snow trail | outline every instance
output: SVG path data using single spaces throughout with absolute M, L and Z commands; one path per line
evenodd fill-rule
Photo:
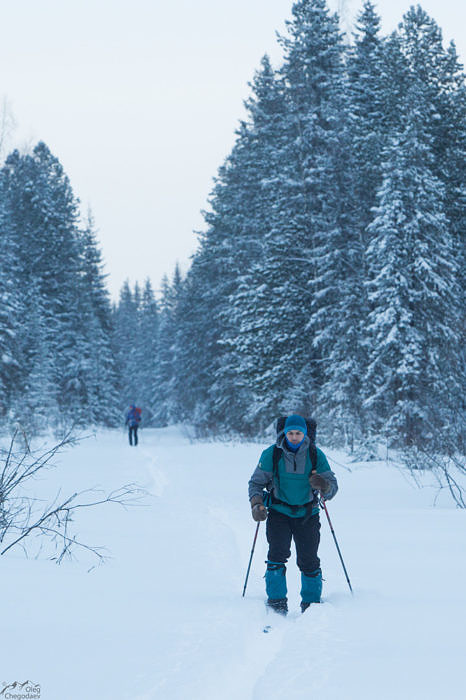
M 299 574 L 293 556 L 288 565 L 290 615 L 286 619 L 264 610 L 265 527 L 261 525 L 245 599 L 241 595 L 255 528 L 247 499 L 247 483 L 263 446 L 259 444 L 191 442 L 181 428 L 141 431 L 139 447 L 130 449 L 123 432 L 104 431 L 60 457 L 61 467 L 46 475 L 52 486 L 60 485 L 64 492 L 99 484 L 107 490 L 137 480 L 152 493 L 145 506 L 126 511 L 117 507 L 80 514 L 76 524 L 81 538 L 96 544 L 107 544 L 113 555 L 111 562 L 88 573 L 86 560 L 59 566 L 40 560 L 25 560 L 19 551 L 2 559 L 3 639 L 1 644 L 0 684 L 32 678 L 42 686 L 41 700 L 105 700 L 219 700 L 307 699 L 316 695 L 323 700 L 406 700 L 462 697 L 463 684 L 459 675 L 464 654 L 465 544 L 464 514 L 446 500 L 432 508 L 433 492 L 418 489 L 399 471 L 382 463 L 353 464 L 348 472 L 343 453 L 329 452 L 343 466 L 333 465 L 341 490 L 328 507 L 356 595 L 351 598 L 325 516 L 322 520 L 321 556 L 324 578 L 324 603 L 299 614 Z M 272 624 L 271 634 L 261 632 L 265 624 Z

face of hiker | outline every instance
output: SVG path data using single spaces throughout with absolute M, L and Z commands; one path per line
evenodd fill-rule
M 292 445 L 296 445 L 300 443 L 304 438 L 304 433 L 298 430 L 289 430 L 286 434 L 286 436 L 288 440 Z

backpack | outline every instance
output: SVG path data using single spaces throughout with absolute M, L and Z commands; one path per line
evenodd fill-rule
M 127 417 L 130 426 L 133 427 L 138 426 L 141 420 L 141 408 L 134 406 L 129 411 Z

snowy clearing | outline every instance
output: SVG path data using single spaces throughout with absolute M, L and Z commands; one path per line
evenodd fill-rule
M 191 442 L 183 428 L 141 431 L 139 447 L 130 449 L 124 432 L 104 431 L 58 456 L 58 467 L 37 481 L 38 492 L 53 495 L 60 486 L 65 494 L 96 485 L 108 491 L 134 480 L 152 492 L 146 506 L 125 510 L 115 504 L 81 514 L 75 529 L 86 543 L 108 546 L 113 559 L 88 573 L 88 556 L 58 566 L 43 559 L 26 559 L 18 549 L 2 557 L 2 640 L 0 650 L 0 696 L 5 684 L 29 680 L 41 686 L 40 700 L 220 700 L 305 699 L 336 700 L 437 700 L 439 696 L 457 700 L 465 696 L 462 669 L 466 651 L 464 646 L 466 547 L 465 515 L 442 494 L 434 508 L 435 489 L 419 489 L 404 473 L 383 463 L 349 464 L 345 454 L 324 448 L 341 486 L 329 509 L 355 593 L 351 598 L 326 519 L 322 514 L 321 556 L 324 579 L 324 604 L 299 614 L 299 575 L 293 558 L 288 565 L 290 615 L 286 620 L 264 610 L 265 527 L 261 525 L 245 599 L 241 595 L 255 528 L 247 499 L 247 483 L 263 446 L 259 444 Z M 274 626 L 270 634 L 262 634 L 265 623 Z M 349 472 L 331 460 L 350 466 Z

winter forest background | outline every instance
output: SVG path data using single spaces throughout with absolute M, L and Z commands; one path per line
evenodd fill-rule
M 464 318 L 466 93 L 464 75 L 454 45 L 444 47 L 440 27 L 419 7 L 409 9 L 395 33 L 382 37 L 374 4 L 365 1 L 351 41 L 341 35 L 337 16 L 330 13 L 324 0 L 301 0 L 295 3 L 282 44 L 284 61 L 276 70 L 265 55 L 251 85 L 246 118 L 240 123 L 234 147 L 216 177 L 197 252 L 185 277 L 177 268 L 156 295 L 149 280 L 132 288 L 125 283 L 117 304 L 111 304 L 92 215 L 82 222 L 77 200 L 63 168 L 43 142 L 28 153 L 10 153 L 0 172 L 0 429 L 6 434 L 18 421 L 31 434 L 56 426 L 121 425 L 126 405 L 135 400 L 142 407 L 146 427 L 189 421 L 200 434 L 261 436 L 278 414 L 292 410 L 317 417 L 321 441 L 367 452 L 379 441 L 427 455 L 464 453 Z

